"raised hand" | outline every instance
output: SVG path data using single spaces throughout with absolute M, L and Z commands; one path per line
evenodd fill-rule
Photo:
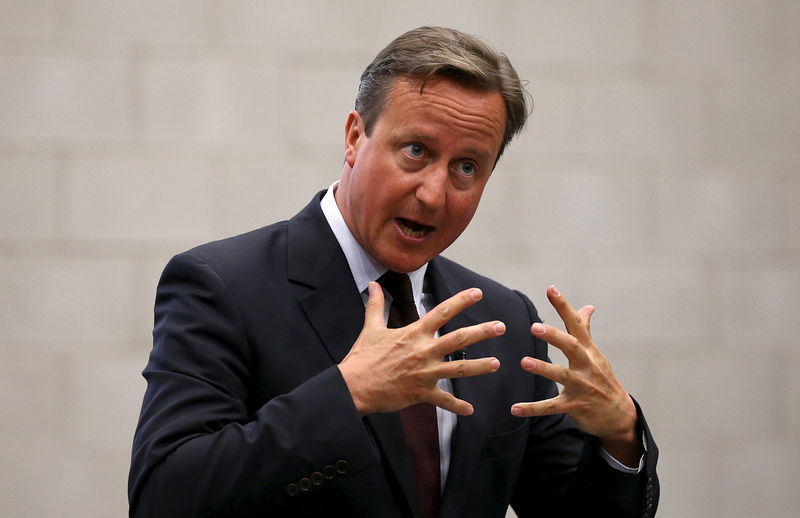
M 590 317 L 595 310 L 594 306 L 584 306 L 576 311 L 559 291 L 552 285 L 547 290 L 547 297 L 566 326 L 566 332 L 542 323 L 534 323 L 531 329 L 533 335 L 560 349 L 568 359 L 568 366 L 556 365 L 526 356 L 520 361 L 523 369 L 561 384 L 563 388 L 559 395 L 547 400 L 517 403 L 510 408 L 513 415 L 520 416 L 538 416 L 562 413 L 570 415 L 581 430 L 600 438 L 604 448 L 619 461 L 630 466 L 637 464 L 642 449 L 637 435 L 637 413 L 632 400 L 616 377 L 607 359 L 592 341 L 590 330 Z
M 501 335 L 505 332 L 505 325 L 498 320 L 458 329 L 439 337 L 434 336 L 438 329 L 459 313 L 482 299 L 482 293 L 478 288 L 467 289 L 442 302 L 417 321 L 402 328 L 389 329 L 384 322 L 384 298 L 382 289 L 378 283 L 372 282 L 369 286 L 369 299 L 366 306 L 364 327 L 354 345 L 339 366 L 360 415 L 397 411 L 416 403 L 427 402 L 460 415 L 471 415 L 474 410 L 472 405 L 438 388 L 436 384 L 439 379 L 467 377 L 495 372 L 501 364 L 496 358 L 487 358 L 442 362 L 444 356 L 482 340 Z

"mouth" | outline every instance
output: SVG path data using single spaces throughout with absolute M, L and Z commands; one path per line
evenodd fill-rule
M 434 227 L 425 225 L 414 221 L 403 218 L 395 218 L 395 221 L 400 231 L 405 235 L 412 238 L 419 239 L 424 237 L 433 231 Z

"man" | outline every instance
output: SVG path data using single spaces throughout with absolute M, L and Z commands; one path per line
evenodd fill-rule
M 590 305 L 575 310 L 554 286 L 546 295 L 566 324 L 566 332 L 541 323 L 529 299 L 439 256 L 467 227 L 502 149 L 522 127 L 528 111 L 520 81 L 507 59 L 476 38 L 445 28 L 421 28 L 402 35 L 379 54 L 363 74 L 356 104 L 345 125 L 345 161 L 339 182 L 319 194 L 293 219 L 177 255 L 166 267 L 157 292 L 153 351 L 144 374 L 149 382 L 134 443 L 129 490 L 131 516 L 503 517 L 510 503 L 519 516 L 653 516 L 658 497 L 655 445 L 639 410 L 621 386 L 589 334 Z M 565 352 L 569 367 L 547 363 L 546 341 Z M 565 386 L 559 395 L 554 380 Z

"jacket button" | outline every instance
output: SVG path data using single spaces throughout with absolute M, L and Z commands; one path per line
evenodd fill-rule
M 333 479 L 336 475 L 336 468 L 332 465 L 325 465 L 322 470 L 323 476 L 327 479 Z
M 286 486 L 286 491 L 289 496 L 297 496 L 300 492 L 300 488 L 297 484 L 293 483 L 291 483 Z
M 348 472 L 350 465 L 346 460 L 341 459 L 336 462 L 335 465 L 336 472 L 339 474 L 344 474 Z
M 313 472 L 310 477 L 311 481 L 313 485 L 317 486 L 321 485 L 324 481 L 325 479 L 324 475 L 320 472 Z
M 299 487 L 301 491 L 307 491 L 311 489 L 312 485 L 312 483 L 310 479 L 306 477 L 304 477 L 299 480 L 297 484 Z

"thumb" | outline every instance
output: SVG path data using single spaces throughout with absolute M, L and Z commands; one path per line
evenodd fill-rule
M 593 314 L 595 313 L 596 309 L 594 306 L 589 305 L 579 308 L 578 314 L 584 319 L 587 330 L 590 329 L 590 321 Z
M 369 283 L 368 288 L 369 297 L 365 309 L 365 328 L 370 327 L 376 328 L 385 327 L 384 314 L 384 296 L 382 288 L 378 283 L 373 281 Z

